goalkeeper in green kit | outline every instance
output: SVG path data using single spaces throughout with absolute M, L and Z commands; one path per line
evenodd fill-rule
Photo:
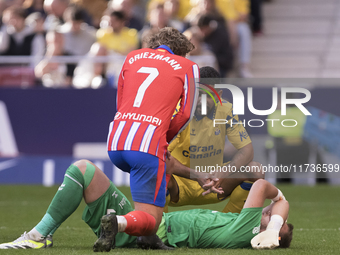
M 215 211 L 198 209 L 168 213 L 164 213 L 162 221 L 157 234 L 165 244 L 176 247 L 205 248 L 243 248 L 252 247 L 256 249 L 271 249 L 279 246 L 283 248 L 288 248 L 292 239 L 292 234 L 293 226 L 286 223 L 289 209 L 289 205 L 280 191 L 274 186 L 261 178 L 253 184 L 247 199 L 241 212 L 239 213 L 223 213 Z M 262 207 L 264 203 L 265 199 L 272 199 L 274 203 L 263 209 Z
M 123 216 L 134 210 L 130 203 L 98 167 L 88 160 L 80 160 L 71 165 L 66 172 L 63 184 L 59 188 L 45 215 L 37 225 L 31 230 L 12 242 L 0 244 L 0 249 L 36 249 L 53 247 L 53 234 L 58 228 L 77 208 L 83 197 L 87 205 L 83 214 L 83 219 L 98 237 L 97 244 L 109 244 L 110 248 L 121 247 L 136 247 L 156 249 L 170 249 L 172 247 L 209 248 L 241 248 L 252 247 L 256 249 L 271 249 L 277 247 L 289 248 L 292 237 L 293 226 L 286 223 L 289 209 L 289 205 L 279 189 L 263 179 L 258 180 L 253 184 L 241 213 L 223 213 L 215 211 L 198 209 L 168 213 L 163 214 L 162 221 L 155 236 L 139 237 L 128 235 L 125 231 L 127 223 Z M 265 199 L 272 199 L 273 203 L 262 209 Z M 97 245 L 95 251 L 108 251 L 102 248 Z M 214 192 L 224 192 L 219 189 Z

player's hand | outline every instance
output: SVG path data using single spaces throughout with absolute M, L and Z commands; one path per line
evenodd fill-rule
M 208 194 L 211 193 L 223 194 L 224 192 L 222 188 L 220 186 L 220 179 L 216 178 L 210 179 L 210 182 L 207 183 L 202 186 L 202 188 L 206 190 L 206 191 L 201 194 L 204 196 Z
M 266 230 L 257 235 L 251 240 L 251 244 L 254 249 L 273 249 L 279 246 L 279 231 L 272 229 L 268 229 L 270 230 Z
M 211 182 L 211 178 L 205 177 L 197 177 L 199 178 L 195 178 L 195 179 L 202 188 L 206 190 L 208 188 L 204 188 L 204 185 Z

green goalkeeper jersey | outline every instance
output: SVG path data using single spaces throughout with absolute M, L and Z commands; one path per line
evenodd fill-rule
M 184 211 L 180 211 L 163 214 L 164 225 L 159 227 L 164 229 L 163 236 L 160 236 L 162 240 L 175 247 L 208 248 L 245 248 L 251 246 L 250 242 L 253 237 L 259 233 L 262 214 L 262 208 L 245 208 L 239 213 L 223 213 L 215 211 L 199 209 Z

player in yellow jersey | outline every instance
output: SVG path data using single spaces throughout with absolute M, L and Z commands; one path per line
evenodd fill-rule
M 230 196 L 230 200 L 222 212 L 240 212 L 246 199 L 251 187 L 251 183 L 260 178 L 264 177 L 260 171 L 261 165 L 257 162 L 253 162 L 253 147 L 249 136 L 243 125 L 223 125 L 213 125 L 213 119 L 221 119 L 232 120 L 232 124 L 239 122 L 238 116 L 232 114 L 232 104 L 226 101 L 222 100 L 222 104 L 215 104 L 214 100 L 208 96 L 207 99 L 207 115 L 201 115 L 200 99 L 193 119 L 185 130 L 179 134 L 175 140 L 170 144 L 168 149 L 171 153 L 171 157 L 176 159 L 180 162 L 173 161 L 175 165 L 172 176 L 168 185 L 169 194 L 166 201 L 169 206 L 197 205 L 217 203 Z M 195 166 L 219 166 L 226 165 L 238 170 L 243 166 L 253 166 L 254 172 L 252 175 L 242 175 L 238 174 L 236 178 L 224 178 L 218 181 L 218 185 L 224 190 L 224 194 L 216 194 L 212 192 L 205 192 L 211 194 L 202 195 L 205 191 L 202 187 L 208 180 L 199 176 L 192 176 L 196 173 L 191 169 Z M 212 81 L 220 78 L 219 74 L 213 67 L 202 67 L 200 70 L 200 76 L 203 82 L 207 80 L 210 85 Z M 223 163 L 223 154 L 226 136 L 234 147 L 238 150 L 230 162 Z M 216 173 L 215 177 L 226 177 L 225 173 Z M 220 193 L 215 187 L 211 188 Z M 221 95 L 222 91 L 217 92 Z M 205 79 L 209 77 L 210 81 Z

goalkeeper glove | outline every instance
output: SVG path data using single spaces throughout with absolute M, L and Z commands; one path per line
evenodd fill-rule
M 251 244 L 254 249 L 273 249 L 279 246 L 279 233 L 281 228 L 283 224 L 283 218 L 279 215 L 272 215 L 269 223 L 268 224 L 267 229 L 256 236 L 251 240 Z
M 251 244 L 254 249 L 273 249 L 279 246 L 279 231 L 272 229 L 268 229 L 270 230 L 266 230 L 257 235 L 251 240 Z

